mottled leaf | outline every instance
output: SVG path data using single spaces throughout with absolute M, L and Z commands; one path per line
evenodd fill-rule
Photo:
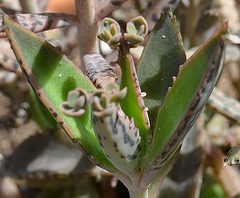
M 163 167 L 164 167 L 181 144 L 183 139 L 191 128 L 207 101 L 211 93 L 220 74 L 222 68 L 224 56 L 225 42 L 222 36 L 227 32 L 227 24 L 224 24 L 215 34 L 202 45 L 192 57 L 190 57 L 180 69 L 178 77 L 174 77 L 173 87 L 169 89 L 162 107 L 159 111 L 156 125 L 153 136 L 152 146 L 148 162 L 149 166 L 148 171 L 156 172 Z
M 68 27 L 78 25 L 79 23 L 76 16 L 72 14 L 56 13 L 44 13 L 40 14 L 21 14 L 9 15 L 10 18 L 16 22 L 20 24 L 25 28 L 33 32 L 40 32 L 56 28 Z M 0 32 L 0 37 L 4 37 L 6 36 L 5 32 Z M 0 27 L 3 23 L 3 20 L 1 14 L 0 17 Z
M 177 27 L 175 17 L 173 17 L 171 12 L 169 9 L 166 13 L 161 16 L 161 18 L 150 37 L 147 45 L 140 60 L 137 72 L 140 84 L 142 91 L 148 93 L 144 99 L 145 105 L 149 108 L 148 112 L 150 120 L 151 128 L 154 129 L 156 121 L 158 111 L 163 102 L 168 89 L 168 87 L 172 86 L 172 76 L 177 76 L 179 68 L 179 66 L 185 62 L 185 55 L 181 38 L 180 34 Z
M 124 113 L 121 109 L 119 105 L 115 103 L 110 103 L 108 109 L 110 109 L 107 115 L 101 116 L 99 111 L 97 115 L 95 111 L 93 114 L 93 125 L 95 133 L 97 137 L 104 152 L 110 161 L 120 170 L 131 178 L 135 176 L 138 172 L 138 169 L 141 162 L 142 152 L 141 154 L 142 148 L 140 142 L 141 139 L 139 135 L 139 130 L 134 124 L 133 120 L 129 120 L 129 119 Z M 102 112 L 106 112 L 107 109 L 103 109 Z

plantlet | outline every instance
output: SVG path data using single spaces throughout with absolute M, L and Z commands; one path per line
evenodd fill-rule
M 148 25 L 143 17 L 137 17 L 127 22 L 126 33 L 121 33 L 119 24 L 113 19 L 105 18 L 99 26 L 99 38 L 108 43 L 111 48 L 118 50 L 118 63 L 121 69 L 119 77 L 114 71 L 97 53 L 84 54 L 84 59 L 87 73 L 92 82 L 59 51 L 40 37 L 24 29 L 5 14 L 3 14 L 3 29 L 7 36 L 23 72 L 37 95 L 73 141 L 92 162 L 107 170 L 123 182 L 128 189 L 131 197 L 147 197 L 156 184 L 160 183 L 170 170 L 177 156 L 184 138 L 193 125 L 208 99 L 221 72 L 223 61 L 226 39 L 222 36 L 228 31 L 226 23 L 207 40 L 196 52 L 193 56 L 186 60 L 181 38 L 172 11 L 168 9 L 162 16 L 152 33 L 146 46 L 136 71 L 135 63 L 129 49 L 135 47 L 141 43 L 147 34 Z

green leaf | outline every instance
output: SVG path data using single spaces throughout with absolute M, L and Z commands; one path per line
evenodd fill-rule
M 134 24 L 132 23 L 128 23 L 126 28 L 128 33 L 135 34 L 137 34 L 137 30 Z
M 99 38 L 107 43 L 112 48 L 116 48 L 119 44 L 121 35 L 120 31 L 120 27 L 118 23 L 118 22 L 113 19 L 107 17 L 103 19 L 99 26 L 98 32 Z
M 175 18 L 172 15 L 169 9 L 166 13 L 161 16 L 160 20 L 153 31 L 150 37 L 147 45 L 140 60 L 137 73 L 139 78 L 139 83 L 142 90 L 148 94 L 144 99 L 144 103 L 149 108 L 148 112 L 152 130 L 154 128 L 159 108 L 163 103 L 168 87 L 172 86 L 172 77 L 178 75 L 179 66 L 185 62 L 185 53 L 183 49 L 182 39 L 177 27 Z
M 134 118 L 134 120 L 135 126 L 139 127 L 139 130 L 141 134 L 142 138 L 142 139 L 145 143 L 148 142 L 149 126 L 149 122 L 147 113 L 143 101 L 140 88 L 137 77 L 133 58 L 129 51 L 128 45 L 120 45 L 119 54 L 119 65 L 120 63 L 122 73 L 121 74 L 121 78 L 120 89 L 127 87 L 127 94 L 125 98 L 120 102 L 121 107 L 125 113 L 129 118 L 130 119 Z
M 67 99 L 67 95 L 69 91 L 79 87 L 83 88 L 89 91 L 91 91 L 95 89 L 91 82 L 87 80 L 80 70 L 73 65 L 62 53 L 42 39 L 42 38 L 24 29 L 19 25 L 10 20 L 6 15 L 3 15 L 4 23 L 6 27 L 5 31 L 14 52 L 23 72 L 39 98 L 65 130 L 69 136 L 91 160 L 96 162 L 99 165 L 109 170 L 115 171 L 116 169 L 105 156 L 96 138 L 92 127 L 90 106 L 84 116 L 74 118 L 66 116 L 60 111 L 60 104 Z
M 180 69 L 178 77 L 174 79 L 173 87 L 169 89 L 163 105 L 160 109 L 158 114 L 157 121 L 153 136 L 152 148 L 150 154 L 148 162 L 150 166 L 149 169 L 153 169 L 156 171 L 163 167 L 179 147 L 187 133 L 190 130 L 197 118 L 207 101 L 213 89 L 220 74 L 223 64 L 225 45 L 225 41 L 222 36 L 227 32 L 227 24 L 225 24 L 201 46 L 193 56 L 188 59 Z
M 143 42 L 144 40 L 142 37 L 134 34 L 125 33 L 124 36 L 127 42 L 133 45 L 137 45 Z
M 137 46 L 139 44 L 143 41 L 145 36 L 147 35 L 148 31 L 148 26 L 146 21 L 142 16 L 138 16 L 136 17 L 135 17 L 128 22 L 126 26 L 126 32 L 128 33 L 124 33 L 124 37 L 129 44 L 133 46 Z

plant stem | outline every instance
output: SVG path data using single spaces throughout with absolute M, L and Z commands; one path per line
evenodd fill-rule
M 40 11 L 38 4 L 33 0 L 21 0 L 19 1 L 22 7 L 24 13 L 39 13 Z
M 80 23 L 78 27 L 78 34 L 79 38 L 78 39 L 80 52 L 80 56 L 81 64 L 80 68 L 84 74 L 86 71 L 83 59 L 84 55 L 93 53 L 97 53 L 99 52 L 97 36 L 97 22 L 95 19 L 95 5 L 94 0 L 75 0 L 76 12 L 77 18 L 79 19 Z
M 144 189 L 136 188 L 129 188 L 128 191 L 129 189 L 130 198 L 148 198 L 148 188 Z
M 191 48 L 195 46 L 199 45 L 199 37 L 194 33 L 196 26 L 197 23 L 199 19 L 200 15 L 200 4 L 199 0 L 190 0 L 190 4 L 188 8 L 188 14 L 186 18 L 186 30 L 185 41 L 189 41 L 187 42 L 189 43 L 185 42 L 185 46 L 188 48 Z
M 38 1 L 39 8 L 41 11 L 45 11 L 47 6 L 48 6 L 49 0 L 40 0 L 42 1 Z

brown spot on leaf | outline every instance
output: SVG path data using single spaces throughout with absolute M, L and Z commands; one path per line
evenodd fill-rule
M 54 117 L 58 117 L 58 115 L 55 111 L 53 114 Z

